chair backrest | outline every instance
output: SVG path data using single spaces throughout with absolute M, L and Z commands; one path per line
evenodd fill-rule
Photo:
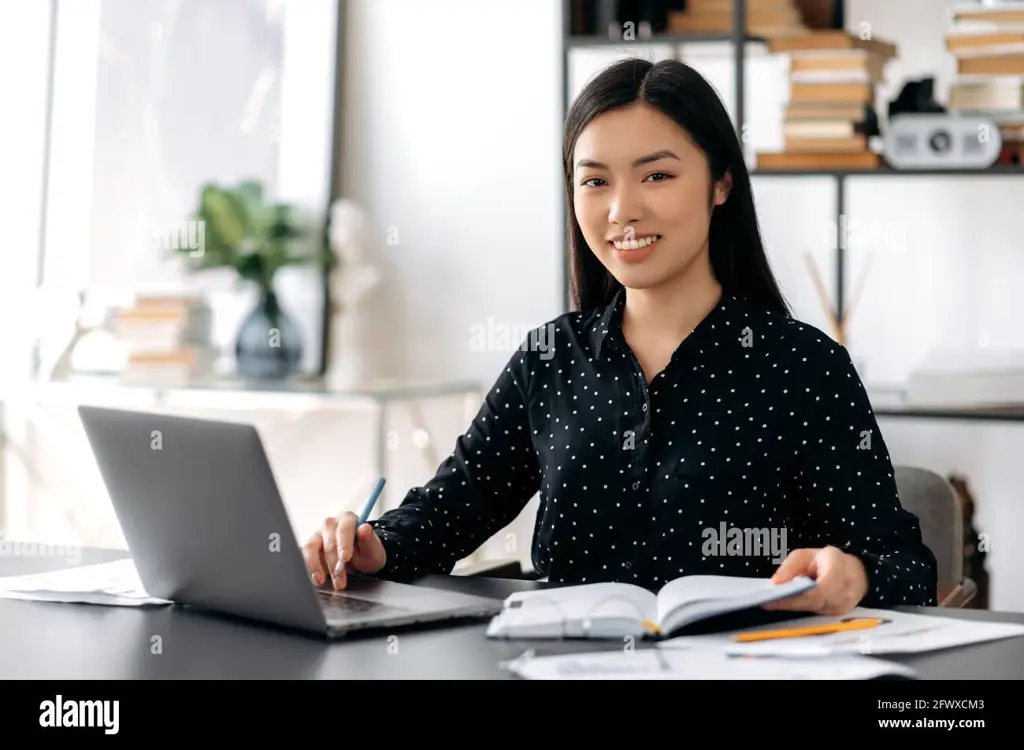
M 923 540 L 936 557 L 939 591 L 946 590 L 962 582 L 964 541 L 962 512 L 954 488 L 943 476 L 924 468 L 896 465 L 895 478 L 901 503 L 903 508 L 919 518 Z

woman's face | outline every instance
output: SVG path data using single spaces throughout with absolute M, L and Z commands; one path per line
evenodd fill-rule
M 672 119 L 647 105 L 639 104 L 603 114 L 591 121 L 578 138 L 573 159 L 574 211 L 586 242 L 608 271 L 625 287 L 648 288 L 685 273 L 706 248 L 710 218 L 708 199 L 709 171 L 704 155 Z M 716 185 L 715 205 L 725 202 L 726 190 Z

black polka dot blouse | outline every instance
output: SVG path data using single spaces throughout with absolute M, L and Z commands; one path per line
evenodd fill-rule
M 622 290 L 605 309 L 562 315 L 530 333 L 495 382 L 470 427 L 425 486 L 410 489 L 400 506 L 372 522 L 386 547 L 387 562 L 379 576 L 406 580 L 432 573 L 449 573 L 455 564 L 513 521 L 537 492 L 540 502 L 532 542 L 532 564 L 541 575 L 560 583 L 622 581 L 653 589 L 686 574 L 770 577 L 789 551 L 832 545 L 862 560 L 871 586 L 861 606 L 936 605 L 936 559 L 922 541 L 918 519 L 900 506 L 891 460 L 864 389 L 845 349 L 814 327 L 727 294 L 680 345 L 667 367 L 648 383 L 619 326 L 625 298 Z

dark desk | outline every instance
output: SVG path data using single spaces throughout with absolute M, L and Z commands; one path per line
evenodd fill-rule
M 617 642 L 564 643 L 541 641 L 498 641 L 485 638 L 485 623 L 395 632 L 397 639 L 385 633 L 330 643 L 316 638 L 174 607 L 144 609 L 8 600 L 0 601 L 0 679 L 506 679 L 512 676 L 498 665 L 532 647 L 539 654 L 621 648 Z M 918 669 L 923 679 L 1024 679 L 1024 638 L 1017 638 L 918 656 L 887 657 Z M 422 584 L 503 598 L 516 589 L 534 588 L 544 584 L 514 580 L 436 576 L 423 579 Z M 57 558 L 0 556 L 0 575 L 17 575 L 61 568 L 69 564 Z M 1024 613 L 992 613 L 980 611 L 909 608 L 905 611 L 986 620 L 1007 620 L 1024 623 Z M 120 551 L 85 550 L 80 564 L 104 562 L 126 556 Z M 163 652 L 153 654 L 151 645 L 157 635 Z

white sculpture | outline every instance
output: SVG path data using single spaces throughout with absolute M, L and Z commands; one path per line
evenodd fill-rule
M 366 343 L 365 328 L 362 322 L 360 303 L 380 281 L 381 275 L 378 269 L 365 261 L 366 228 L 368 223 L 365 212 L 352 201 L 341 199 L 331 205 L 330 218 L 329 245 L 337 264 L 331 278 L 332 315 L 327 382 L 328 386 L 334 388 L 354 387 L 363 383 L 367 376 Z

